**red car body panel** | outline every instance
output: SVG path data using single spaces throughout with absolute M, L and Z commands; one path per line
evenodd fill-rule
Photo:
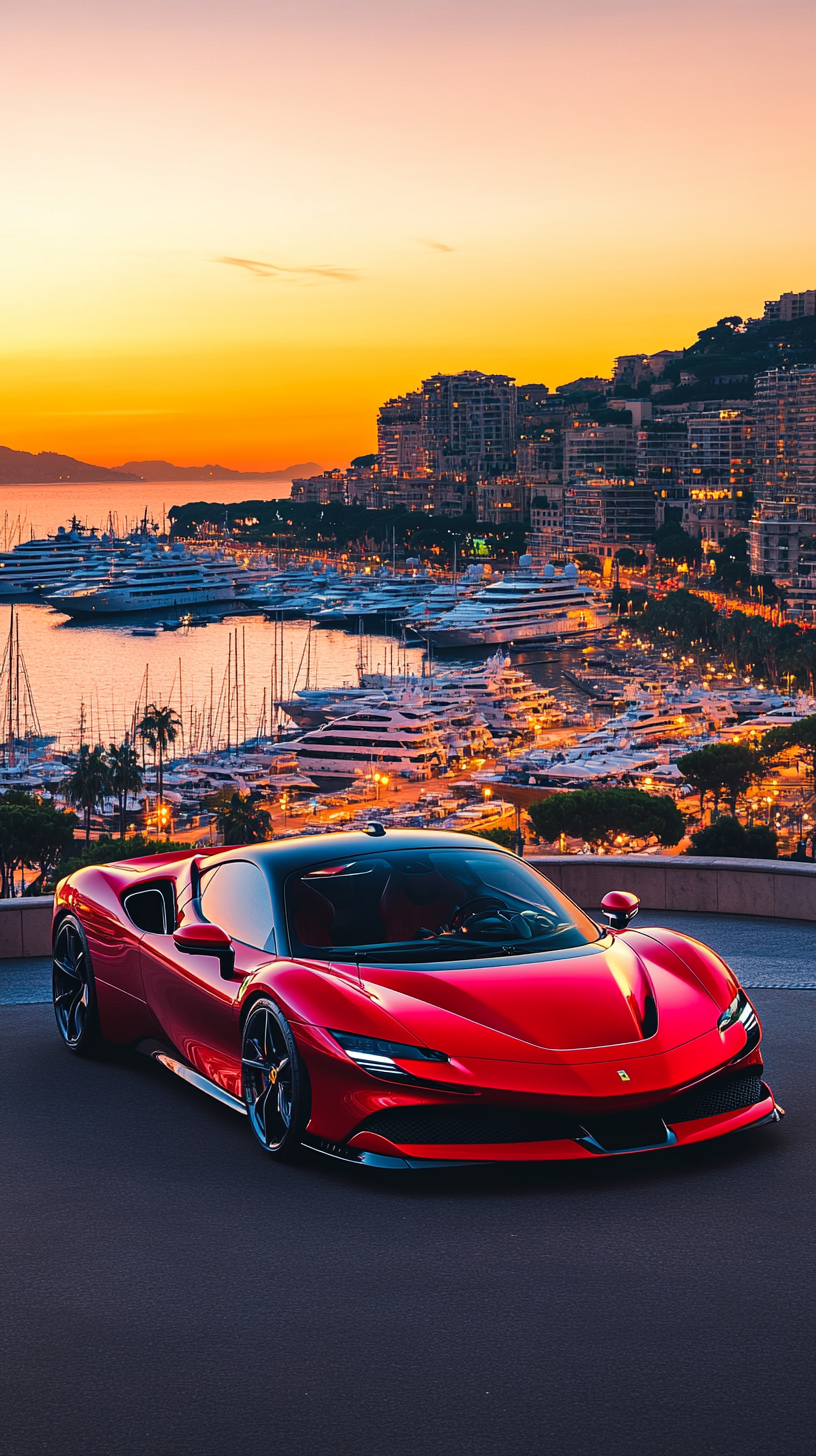
M 763 1066 L 757 1035 L 752 1045 L 740 1019 L 720 1032 L 717 1021 L 740 990 L 732 970 L 710 948 L 670 930 L 603 932 L 594 943 L 558 954 L 503 958 L 477 964 L 359 966 L 341 952 L 333 963 L 258 950 L 235 940 L 235 973 L 225 980 L 217 958 L 179 951 L 171 935 L 140 931 L 127 915 L 122 896 L 154 881 L 171 887 L 178 925 L 201 918 L 192 857 L 163 856 L 82 870 L 57 886 L 55 924 L 69 910 L 78 915 L 89 942 L 103 1036 L 124 1046 L 152 1038 L 167 1044 L 204 1077 L 236 1098 L 241 1098 L 241 1030 L 244 1011 L 258 993 L 271 994 L 292 1027 L 312 1087 L 309 1138 L 328 1145 L 417 1160 L 480 1161 L 587 1159 L 597 1154 L 573 1138 L 475 1143 L 402 1142 L 360 1124 L 398 1109 L 488 1108 L 587 1117 L 647 1111 L 714 1078 Z M 348 1056 L 329 1032 L 332 1028 L 358 1036 L 435 1049 L 449 1060 L 398 1061 L 409 1079 L 396 1083 L 367 1072 Z M 776 1109 L 765 1085 L 753 1105 L 671 1123 L 677 1145 L 708 1139 L 768 1118 Z M 284 844 L 223 852 L 234 858 L 288 849 Z M 646 1036 L 642 1030 L 649 1003 L 657 1007 L 657 1030 Z

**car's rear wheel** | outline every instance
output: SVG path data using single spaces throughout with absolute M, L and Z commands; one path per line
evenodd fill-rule
M 67 1047 L 78 1055 L 91 1055 L 99 1050 L 103 1042 L 101 1034 L 92 964 L 87 939 L 80 923 L 74 915 L 67 915 L 60 921 L 54 938 L 52 964 L 52 981 L 53 1003 L 57 1025 Z
M 262 998 L 252 1003 L 245 1020 L 242 1044 L 242 1069 L 243 1093 L 251 1126 L 263 1149 L 279 1161 L 293 1161 L 300 1149 L 302 1136 L 309 1118 L 309 1084 L 306 1069 L 299 1055 L 293 1033 L 281 1010 L 271 998 Z

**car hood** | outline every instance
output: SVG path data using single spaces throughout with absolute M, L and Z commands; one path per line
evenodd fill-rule
M 527 962 L 516 959 L 477 965 L 449 965 L 418 968 L 361 968 L 367 993 L 418 1040 L 459 1056 L 541 1058 L 543 1054 L 620 1047 L 656 1052 L 712 1031 L 717 1012 L 709 995 L 678 958 L 665 950 L 654 960 L 636 952 L 621 938 L 602 945 Z

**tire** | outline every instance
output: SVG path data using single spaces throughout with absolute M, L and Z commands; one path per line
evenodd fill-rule
M 52 962 L 52 995 L 57 1027 L 68 1049 L 78 1055 L 90 1056 L 99 1052 L 104 1044 L 100 1028 L 93 970 L 87 939 L 79 920 L 70 913 L 59 922 L 54 936 Z
M 250 1124 L 259 1143 L 270 1156 L 281 1162 L 293 1162 L 300 1152 L 301 1140 L 310 1115 L 310 1088 L 308 1074 L 299 1054 L 293 1033 L 281 1010 L 271 998 L 263 997 L 252 1003 L 245 1018 L 242 1041 L 242 1088 Z

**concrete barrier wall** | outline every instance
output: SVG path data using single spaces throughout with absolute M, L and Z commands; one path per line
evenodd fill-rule
M 53 912 L 53 896 L 7 899 L 0 900 L 0 959 L 49 956 L 51 952 L 51 923 Z
M 639 895 L 643 909 L 718 913 L 816 921 L 816 864 L 758 860 L 675 857 L 578 855 L 529 857 L 532 863 L 578 904 L 587 909 L 598 907 L 605 893 L 616 888 Z

